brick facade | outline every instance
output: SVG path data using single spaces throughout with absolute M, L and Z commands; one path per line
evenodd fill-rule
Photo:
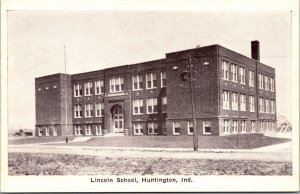
M 181 74 L 186 70 L 190 62 L 185 58 L 191 55 L 195 76 L 195 98 L 198 135 L 225 135 L 237 132 L 244 133 L 272 131 L 276 125 L 276 108 L 275 69 L 260 63 L 259 60 L 252 59 L 218 45 L 203 47 L 166 54 L 165 59 L 89 72 L 71 75 L 59 74 L 36 78 L 36 135 L 98 135 L 104 135 L 112 133 L 118 133 L 128 135 L 191 135 L 193 131 L 190 88 L 188 81 L 182 81 Z M 259 88 L 260 81 L 258 77 L 263 77 L 263 89 Z M 227 63 L 228 72 L 223 70 Z M 253 56 L 259 57 L 259 53 Z M 228 101 L 224 100 L 228 95 Z

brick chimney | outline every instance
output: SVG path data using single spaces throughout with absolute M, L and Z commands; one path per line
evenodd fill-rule
M 255 40 L 257 41 L 251 41 L 251 58 L 255 60 L 260 61 L 260 50 L 259 41 Z

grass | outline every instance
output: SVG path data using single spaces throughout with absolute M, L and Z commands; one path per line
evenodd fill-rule
M 76 142 L 63 145 L 74 146 L 84 146 L 107 147 L 138 147 L 173 148 L 192 148 L 193 142 L 193 136 L 125 136 L 123 137 L 95 137 L 85 142 Z M 265 146 L 287 142 L 292 140 L 289 139 L 264 136 L 261 134 L 238 134 L 240 135 L 220 136 L 198 136 L 198 140 L 199 148 L 206 149 L 252 149 Z
M 63 136 L 57 136 L 53 137 L 47 136 L 49 137 L 10 137 L 8 140 L 8 144 L 11 145 L 29 144 L 42 143 L 56 142 L 65 141 L 65 137 Z M 74 136 L 70 136 L 68 137 L 69 141 L 74 139 L 76 137 Z
M 124 157 L 120 158 L 93 156 L 67 155 L 59 154 L 44 154 L 40 153 L 36 154 L 26 153 L 8 153 L 8 167 L 9 175 L 292 175 L 292 163 L 288 162 L 255 161 L 216 160 L 179 159 L 146 158 L 128 158 Z

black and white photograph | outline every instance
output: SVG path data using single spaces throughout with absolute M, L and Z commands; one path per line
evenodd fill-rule
M 2 20 L 6 25 L 1 31 L 1 85 L 1 115 L 1 177 L 6 179 L 1 184 L 1 191 L 50 191 L 98 191 L 299 191 L 299 100 L 298 95 L 299 53 L 295 53 L 299 48 L 297 35 L 299 28 L 295 29 L 298 13 L 287 2 L 284 7 L 275 6 L 260 8 L 250 5 L 250 10 L 229 8 L 224 5 L 224 9 L 202 9 L 200 1 L 194 1 L 188 6 L 181 1 L 169 6 L 160 0 L 156 6 L 148 1 L 134 6 L 97 1 L 99 9 L 93 8 L 92 4 L 84 3 L 82 7 L 67 9 L 66 5 L 53 7 L 40 4 L 36 7 L 6 0 Z

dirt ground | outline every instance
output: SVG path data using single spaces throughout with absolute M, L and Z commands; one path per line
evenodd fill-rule
M 9 175 L 292 175 L 292 162 L 283 162 L 261 161 L 245 160 L 241 161 L 237 160 L 221 160 L 199 159 L 158 158 L 140 158 L 112 157 L 90 156 L 59 154 L 23 153 L 9 153 L 8 157 L 9 159 L 8 165 Z

